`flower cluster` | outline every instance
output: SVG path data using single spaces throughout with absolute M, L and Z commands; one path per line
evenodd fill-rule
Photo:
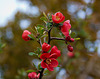
M 50 52 L 48 53 L 47 53 L 49 50 L 51 46 L 49 44 L 45 43 L 43 43 L 42 47 L 42 51 L 44 51 L 42 55 L 41 54 L 40 59 L 42 59 L 42 60 L 41 64 L 42 68 L 46 68 L 50 71 L 53 71 L 55 66 L 56 68 L 58 65 L 58 61 L 56 60 L 60 55 L 61 57 L 60 50 L 58 50 L 56 46 L 53 46 Z
M 74 42 L 74 39 L 70 37 L 72 36 L 69 35 L 69 31 L 71 28 L 70 20 L 66 20 L 63 24 L 64 25 L 60 26 L 61 31 L 65 36 L 65 40 L 68 42 Z M 59 23 L 63 21 L 64 21 L 65 18 L 62 13 L 59 12 L 55 13 L 53 16 L 52 14 L 52 19 L 54 23 Z M 70 45 L 68 45 L 67 48 L 69 51 L 69 52 L 73 52 L 73 47 Z M 69 56 L 69 55 L 68 54 L 68 56 Z
M 37 34 L 38 35 L 33 35 L 33 38 L 31 33 L 32 32 L 27 31 L 29 30 L 24 30 L 23 34 L 22 35 L 23 40 L 27 41 L 35 39 L 34 38 L 35 37 L 37 41 L 41 46 L 42 47 L 42 51 L 41 49 L 39 54 L 39 50 L 38 53 L 31 53 L 31 55 L 37 55 L 38 58 L 42 60 L 40 64 L 42 68 L 41 72 L 37 67 L 38 70 L 37 70 L 39 74 L 35 73 L 37 72 L 32 72 L 28 74 L 29 79 L 39 79 L 37 78 L 41 79 L 42 78 L 44 69 L 46 68 L 50 71 L 53 71 L 55 66 L 56 67 L 58 66 L 58 62 L 57 59 L 60 55 L 61 56 L 60 50 L 57 50 L 59 49 L 55 46 L 52 47 L 52 49 L 50 44 L 49 46 L 51 40 L 53 39 L 51 38 L 54 38 L 58 40 L 58 39 L 57 37 L 51 37 L 50 34 L 51 29 L 55 26 L 56 26 L 61 29 L 59 30 L 62 32 L 62 36 L 63 38 L 58 38 L 60 39 L 63 39 L 67 45 L 67 48 L 69 52 L 68 51 L 67 55 L 69 58 L 73 58 L 74 57 L 73 48 L 69 43 L 70 42 L 74 42 L 74 40 L 77 40 L 72 38 L 69 32 L 71 28 L 70 20 L 63 21 L 65 20 L 65 16 L 60 12 L 58 12 L 53 15 L 47 16 L 44 14 L 45 17 L 42 17 L 42 19 L 46 24 L 46 29 L 45 26 L 39 25 L 36 27 L 35 27 Z M 42 35 L 47 33 L 44 32 L 47 32 L 48 34 L 48 44 L 46 43 L 45 42 L 46 39 L 45 39 L 43 44 L 42 45 L 43 39 L 41 42 L 41 38 L 42 38 L 46 35 Z M 49 17 L 51 16 L 52 18 Z M 49 49 L 51 48 L 51 50 Z M 64 23 L 61 23 L 62 22 Z

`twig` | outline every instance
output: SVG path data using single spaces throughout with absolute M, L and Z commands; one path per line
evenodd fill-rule
M 65 42 L 65 39 L 64 38 L 52 37 L 49 39 L 54 40 L 64 40 Z
M 48 31 L 48 44 L 50 44 L 51 39 L 50 35 L 51 29 L 54 27 L 50 27 L 52 28 Z

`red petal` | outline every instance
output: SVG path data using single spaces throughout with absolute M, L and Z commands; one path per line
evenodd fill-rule
M 36 78 L 38 79 L 40 75 L 40 73 L 39 73 Z
M 50 54 L 48 53 L 43 53 L 40 57 L 40 59 L 44 59 L 49 58 Z
M 68 31 L 71 27 L 70 20 L 66 20 L 63 25 L 66 26 L 66 27 Z
M 48 65 L 47 68 L 49 71 L 53 71 L 54 69 L 54 68 Z
M 52 58 L 51 59 L 51 64 L 48 65 L 51 67 L 57 67 L 58 65 L 58 61 L 56 59 Z
M 50 53 L 51 54 L 57 53 L 55 54 L 59 57 L 60 55 L 61 57 L 60 50 L 57 50 L 59 49 L 55 46 L 53 46 Z
M 66 26 L 64 24 L 62 27 L 61 25 L 61 30 L 63 34 L 67 37 L 69 34 L 69 32 Z
M 49 44 L 45 43 L 43 43 L 42 48 L 42 50 L 46 52 L 49 51 L 49 50 L 51 47 Z
M 58 57 L 56 53 L 54 53 L 50 55 L 49 58 L 53 58 L 57 59 L 57 57 Z
M 47 68 L 47 65 L 44 61 L 44 59 L 41 63 L 41 67 L 43 68 Z

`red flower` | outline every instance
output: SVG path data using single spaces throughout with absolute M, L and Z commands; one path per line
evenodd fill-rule
M 61 56 L 60 50 L 57 50 L 59 49 L 55 46 L 53 46 L 50 52 L 50 54 L 54 54 L 54 52 L 57 56 L 57 57 Z
M 40 74 L 39 72 L 38 76 L 36 72 L 32 72 L 28 74 L 29 79 L 38 79 L 40 75 Z
M 42 68 L 46 68 L 50 71 L 53 71 L 55 66 L 56 68 L 58 65 L 58 61 L 55 59 L 57 59 L 57 55 L 55 53 L 53 54 L 48 53 L 44 53 L 39 57 L 42 59 L 43 59 L 41 63 Z
M 67 47 L 70 52 L 74 51 L 73 50 L 73 47 L 70 45 L 67 46 Z
M 63 34 L 67 37 L 69 35 L 69 31 L 67 31 L 71 28 L 70 21 L 71 20 L 66 20 L 61 27 L 61 30 Z
M 27 30 L 24 30 L 23 34 L 22 35 L 23 40 L 28 41 L 30 40 L 30 37 L 27 36 L 32 33 Z
M 43 52 L 45 52 L 49 51 L 49 50 L 51 47 L 49 44 L 45 43 L 43 43 L 42 48 Z
M 74 57 L 74 53 L 73 52 L 69 52 L 67 53 L 68 57 L 73 58 Z
M 52 19 L 54 23 L 58 23 L 62 22 L 65 18 L 61 12 L 59 12 L 55 13 L 53 16 L 52 14 Z

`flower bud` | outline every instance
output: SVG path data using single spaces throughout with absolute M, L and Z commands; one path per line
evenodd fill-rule
M 67 46 L 67 47 L 70 52 L 74 51 L 73 50 L 73 47 L 70 45 Z
M 67 55 L 68 57 L 73 58 L 74 57 L 74 53 L 72 52 L 68 52 Z
M 32 33 L 27 30 L 24 30 L 24 31 L 22 35 L 23 40 L 28 41 L 30 40 L 30 37 L 28 35 Z
M 42 47 L 42 51 L 44 52 L 41 53 L 45 52 L 50 51 L 48 50 L 52 47 L 48 44 L 46 43 L 43 43 Z
M 72 38 L 71 37 L 70 42 L 74 42 L 74 39 Z
M 71 36 L 68 35 L 65 39 L 66 41 L 70 41 L 71 40 Z

